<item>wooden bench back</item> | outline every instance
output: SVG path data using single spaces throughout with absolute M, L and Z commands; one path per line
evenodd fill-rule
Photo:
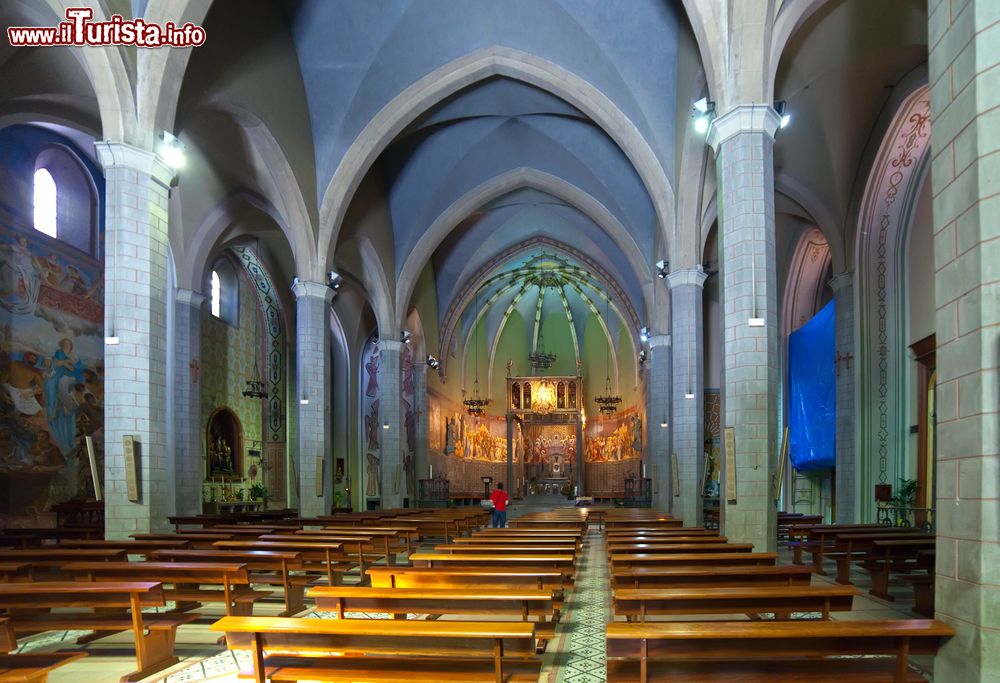
M 45 581 L 43 582 L 24 582 L 8 584 L 0 584 L 0 608 L 7 609 L 50 608 L 54 607 L 71 608 L 106 608 L 131 607 L 136 600 L 143 606 L 165 606 L 165 599 L 162 584 L 158 582 L 146 581 L 125 581 L 94 584 L 77 582 Z
M 522 589 L 528 587 L 540 589 L 561 589 L 572 584 L 572 579 L 563 571 L 558 569 L 530 568 L 469 567 L 465 568 L 388 567 L 370 567 L 368 571 L 373 587 L 468 589 L 476 588 L 493 589 Z
M 65 570 L 98 581 L 133 579 L 137 581 L 160 581 L 166 583 L 250 585 L 250 575 L 247 565 L 242 563 L 149 562 L 112 562 L 106 563 L 78 562 L 66 564 Z

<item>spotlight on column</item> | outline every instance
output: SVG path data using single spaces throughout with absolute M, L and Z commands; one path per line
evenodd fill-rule
M 405 344 L 410 344 L 412 341 L 412 335 L 409 331 L 403 330 L 401 340 Z
M 697 133 L 703 135 L 707 132 L 711 121 L 714 116 L 715 110 L 715 104 L 706 97 L 700 99 L 693 103 L 691 116 L 694 120 L 694 128 Z
M 638 361 L 640 364 L 644 364 L 647 359 L 647 355 L 645 350 L 643 348 L 638 355 Z
M 779 100 L 774 103 L 774 108 L 780 119 L 779 127 L 783 129 L 790 123 L 790 115 L 787 111 L 787 103 L 783 100 Z
M 300 282 L 300 278 L 296 276 L 294 276 L 292 281 L 291 288 L 294 289 Z
M 307 398 L 301 398 L 300 401 L 300 405 L 309 405 L 309 399 Z
M 665 418 L 661 421 L 660 426 L 661 428 L 665 429 L 669 427 L 668 421 Z
M 186 163 L 186 157 L 183 143 L 175 136 L 167 131 L 163 131 L 158 149 L 158 153 L 165 164 L 176 171 L 184 167 Z
M 684 398 L 687 399 L 694 399 L 696 395 L 692 392 L 686 392 Z
M 384 422 L 382 426 L 383 430 L 389 430 L 390 426 L 388 422 Z
M 105 345 L 120 345 L 120 338 L 116 335 L 112 336 L 105 336 Z
M 753 317 L 748 319 L 748 326 L 753 327 L 765 327 L 765 318 Z
M 656 262 L 657 273 L 657 277 L 661 279 L 665 279 L 669 273 L 669 261 L 661 260 Z
M 640 329 L 640 340 L 643 344 L 648 343 L 649 339 L 649 327 L 644 327 Z
M 435 370 L 439 368 L 440 363 L 438 359 L 432 355 L 428 354 L 426 358 L 426 364 L 431 368 Z
M 328 286 L 332 289 L 337 290 L 341 285 L 344 279 L 339 274 L 331 270 L 328 274 Z

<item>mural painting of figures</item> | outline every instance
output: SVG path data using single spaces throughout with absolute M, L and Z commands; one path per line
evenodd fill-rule
M 54 248 L 50 239 L 24 235 L 0 225 L 0 513 L 31 509 L 42 511 L 56 503 L 94 497 L 84 436 L 93 436 L 99 463 L 103 455 L 103 300 L 101 262 L 62 244 Z

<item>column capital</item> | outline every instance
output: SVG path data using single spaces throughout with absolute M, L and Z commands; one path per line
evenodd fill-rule
M 104 171 L 120 168 L 126 168 L 153 179 L 165 187 L 169 188 L 171 182 L 176 175 L 175 171 L 166 165 L 160 157 L 152 152 L 122 142 L 106 141 L 99 141 L 94 143 L 99 161 Z
M 694 268 L 680 269 L 671 272 L 666 276 L 667 284 L 669 289 L 687 285 L 693 285 L 702 288 L 708 276 L 700 265 Z
M 334 292 L 328 285 L 304 280 L 296 278 L 293 282 L 292 289 L 297 301 L 305 298 L 323 298 L 327 304 L 333 299 Z
M 721 143 L 741 133 L 764 133 L 773 140 L 781 119 L 771 105 L 762 103 L 737 105 L 711 122 L 706 138 L 707 142 L 717 155 Z
M 648 346 L 649 344 L 650 349 L 660 347 L 671 347 L 671 334 L 657 334 L 649 337 Z
M 853 272 L 849 271 L 846 271 L 831 278 L 828 282 L 828 284 L 834 292 L 836 294 L 843 290 L 848 289 L 853 285 Z
M 176 291 L 175 298 L 177 302 L 187 305 L 193 308 L 200 309 L 206 299 L 206 297 L 198 292 L 189 289 L 181 288 L 177 288 Z

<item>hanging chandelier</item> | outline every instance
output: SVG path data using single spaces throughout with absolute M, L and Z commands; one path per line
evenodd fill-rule
M 610 416 L 616 413 L 622 401 L 620 396 L 612 393 L 610 377 L 610 355 L 611 341 L 609 336 L 608 346 L 606 353 L 606 381 L 604 394 L 599 395 L 595 397 L 595 401 L 601 414 L 605 416 Z M 606 315 L 605 320 L 610 324 L 610 294 L 608 294 L 606 300 Z
M 549 380 L 543 380 L 533 385 L 532 398 L 532 408 L 534 412 L 542 415 L 546 415 L 552 412 L 556 407 L 557 400 L 555 384 Z
M 557 285 L 558 281 L 549 273 L 543 273 L 538 283 L 540 292 L 536 315 L 535 325 L 539 332 L 537 343 L 534 349 L 529 353 L 528 358 L 532 369 L 536 371 L 544 371 L 549 369 L 556 359 L 556 354 L 545 351 L 544 333 L 541 327 L 541 314 L 544 307 L 545 294 L 549 286 Z
M 491 399 L 487 398 L 482 398 L 480 394 L 478 378 L 474 382 L 474 388 L 471 397 L 463 400 L 463 404 L 470 415 L 478 417 L 485 413 L 485 407 L 491 403 Z M 466 394 L 463 389 L 463 396 Z
M 254 369 L 252 377 L 246 381 L 246 388 L 241 393 L 245 397 L 264 400 L 267 396 L 267 392 L 259 371 L 258 354 L 260 350 L 259 325 L 259 318 L 255 316 L 255 335 L 254 358 Z
M 469 415 L 476 417 L 482 416 L 485 412 L 485 408 L 491 403 L 491 399 L 487 398 L 482 398 L 480 395 L 478 375 L 479 369 L 479 365 L 478 361 L 479 355 L 479 347 L 473 338 L 475 346 L 475 359 L 476 373 L 473 391 L 471 397 L 463 400 L 463 403 Z M 479 309 L 478 304 L 478 290 L 476 293 L 476 316 L 475 320 L 478 320 Z M 465 397 L 465 391 L 463 387 L 462 393 Z

